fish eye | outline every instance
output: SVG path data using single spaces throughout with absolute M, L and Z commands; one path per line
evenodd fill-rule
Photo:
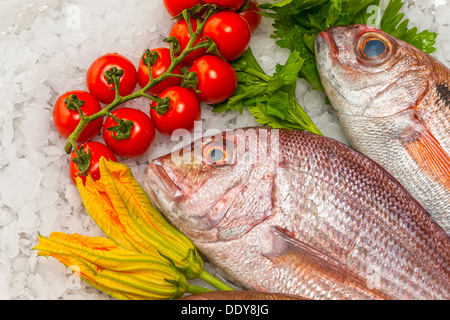
M 374 38 L 370 38 L 363 42 L 361 46 L 361 51 L 364 57 L 372 59 L 378 58 L 382 56 L 386 51 L 387 47 L 385 42 L 379 39 Z
M 204 145 L 203 150 L 203 158 L 206 163 L 213 165 L 222 165 L 229 164 L 233 157 L 233 152 L 224 140 L 216 140 Z
M 215 163 L 223 160 L 225 155 L 223 149 L 216 147 L 214 147 L 208 151 L 208 158 L 210 161 Z

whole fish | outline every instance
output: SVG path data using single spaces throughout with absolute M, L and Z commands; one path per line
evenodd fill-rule
M 154 160 L 146 170 L 144 186 L 152 202 L 171 223 L 193 241 L 199 251 L 228 275 L 230 280 L 250 290 L 297 295 L 309 299 L 450 299 L 450 283 L 449 260 L 450 238 L 431 218 L 427 212 L 395 179 L 376 163 L 358 152 L 332 139 L 305 132 L 262 128 L 245 128 L 198 140 L 183 149 Z
M 384 32 L 364 25 L 332 27 L 316 37 L 315 48 L 319 72 L 326 92 L 353 147 L 373 159 L 391 173 L 432 216 L 446 232 L 450 232 L 450 69 L 429 55 L 411 45 Z

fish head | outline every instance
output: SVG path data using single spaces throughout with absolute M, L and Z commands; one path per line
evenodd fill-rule
M 195 242 L 210 242 L 234 239 L 249 231 L 269 214 L 272 202 L 271 191 L 275 169 L 276 152 L 261 152 L 267 144 L 260 141 L 275 137 L 274 131 L 278 130 L 247 128 L 224 132 L 219 135 L 200 139 L 188 146 L 152 161 L 146 171 L 144 187 L 153 205 L 179 230 Z
M 375 117 L 384 117 L 393 115 L 416 105 L 426 92 L 430 73 L 429 67 L 424 62 L 424 53 L 411 45 L 380 30 L 364 25 L 353 25 L 333 27 L 319 34 L 315 40 L 315 47 L 318 69 L 325 90 L 333 106 L 338 113 L 352 116 Z

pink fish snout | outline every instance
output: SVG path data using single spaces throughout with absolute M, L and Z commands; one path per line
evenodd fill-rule
M 181 190 L 177 186 L 170 177 L 159 160 L 154 160 L 149 166 L 146 170 L 146 176 L 162 191 L 169 197 L 174 198 L 181 196 L 182 194 Z
M 339 53 L 339 50 L 333 38 L 327 30 L 322 32 L 317 35 L 315 42 L 315 48 L 316 52 L 322 52 L 325 50 L 329 50 L 332 56 L 336 57 Z

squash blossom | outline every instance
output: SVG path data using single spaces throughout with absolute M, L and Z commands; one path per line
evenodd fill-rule
M 32 249 L 38 250 L 38 256 L 54 257 L 92 286 L 118 299 L 134 300 L 141 299 L 173 299 L 181 297 L 185 292 L 199 292 L 208 290 L 188 284 L 185 276 L 165 259 L 123 249 L 107 238 L 95 237 L 87 237 L 76 234 L 72 235 L 56 232 L 52 232 L 49 238 L 39 235 L 39 244 Z
M 133 176 L 130 169 L 126 165 L 101 158 L 99 163 L 100 179 L 95 181 L 88 175 L 84 186 L 81 179 L 77 178 L 77 187 L 86 210 L 95 222 L 114 243 L 124 249 L 157 257 L 162 256 L 172 263 L 189 279 L 194 279 L 204 273 L 203 262 L 194 245 L 188 238 L 171 226 L 159 212 L 154 208 L 145 192 Z

